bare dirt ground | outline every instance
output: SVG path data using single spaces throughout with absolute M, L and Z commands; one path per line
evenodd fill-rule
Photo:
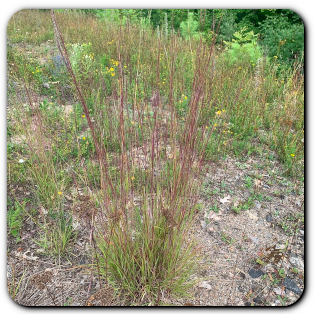
M 303 188 L 301 182 L 292 182 L 276 174 L 282 171 L 279 162 L 273 161 L 270 166 L 272 175 L 259 169 L 265 169 L 263 159 L 251 158 L 244 163 L 230 158 L 224 161 L 211 163 L 202 189 L 200 202 L 202 207 L 196 220 L 192 233 L 198 240 L 203 261 L 200 271 L 196 276 L 198 282 L 191 293 L 191 297 L 183 300 L 170 299 L 161 294 L 160 304 L 195 306 L 281 306 L 293 304 L 303 292 L 304 261 Z M 72 254 L 65 258 L 53 258 L 43 255 L 42 249 L 31 239 L 38 231 L 31 220 L 26 220 L 22 230 L 22 241 L 17 244 L 13 237 L 8 236 L 8 257 L 7 276 L 8 286 L 12 285 L 13 276 L 17 282 L 23 277 L 15 299 L 19 304 L 31 306 L 48 305 L 67 305 L 71 306 L 100 305 L 129 305 L 120 292 L 105 287 L 104 279 L 100 282 L 97 274 L 91 273 L 89 265 L 93 263 L 91 256 L 91 249 L 89 229 L 84 224 L 77 223 L 78 236 Z M 28 193 L 27 186 L 8 186 L 8 193 L 15 193 L 19 199 Z M 254 179 L 257 175 L 261 176 L 259 180 Z M 246 203 L 249 207 L 244 211 Z

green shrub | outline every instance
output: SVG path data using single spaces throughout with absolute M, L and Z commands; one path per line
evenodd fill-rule
M 200 38 L 201 34 L 201 33 L 198 32 L 199 26 L 199 22 L 195 21 L 193 12 L 189 12 L 187 20 L 180 23 L 180 27 L 181 35 L 186 39 L 193 39 L 197 40 Z
M 256 64 L 258 60 L 263 57 L 263 53 L 261 47 L 257 45 L 257 39 L 258 35 L 253 32 L 254 31 L 246 32 L 248 28 L 244 28 L 232 35 L 236 38 L 230 42 L 224 41 L 226 46 L 225 55 L 230 64 L 236 64 L 234 63 L 242 64 L 247 62 L 248 60 Z
M 302 59 L 304 50 L 304 24 L 291 24 L 287 16 L 279 15 L 281 16 L 272 16 L 267 17 L 266 21 L 260 25 L 260 29 L 262 37 L 262 44 L 267 50 L 268 55 L 271 57 L 278 57 L 278 59 L 290 65 L 297 59 L 298 60 Z

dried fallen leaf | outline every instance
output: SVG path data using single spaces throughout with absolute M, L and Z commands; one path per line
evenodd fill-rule
M 21 251 L 16 253 L 16 257 L 22 257 L 23 259 L 32 260 L 36 260 L 40 257 L 33 256 L 33 253 L 31 253 L 31 256 L 28 256 L 25 254 L 30 253 L 30 250 L 27 250 L 26 252 L 22 254 L 22 252 Z
M 71 202 L 73 202 L 73 200 L 70 196 L 66 195 L 64 195 L 67 200 Z
M 198 287 L 204 288 L 208 290 L 211 290 L 212 288 L 208 281 L 204 281 L 198 285 L 200 286 Z
M 256 188 L 260 188 L 259 187 L 264 185 L 263 181 L 259 179 L 255 179 L 254 184 Z
M 41 214 L 44 215 L 48 214 L 48 210 L 47 210 L 42 206 L 41 206 L 39 211 L 40 211 Z
M 229 203 L 230 201 L 228 200 L 232 198 L 228 195 L 229 196 L 227 196 L 222 199 L 220 199 L 220 202 L 224 204 L 225 203 Z
M 212 213 L 212 214 L 208 216 L 208 218 L 215 221 L 218 221 L 222 218 L 218 217 L 215 213 Z

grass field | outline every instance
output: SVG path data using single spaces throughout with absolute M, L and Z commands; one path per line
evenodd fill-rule
M 35 305 L 30 301 L 41 296 L 36 305 L 76 305 L 61 279 L 50 285 L 57 269 L 67 274 L 81 271 L 87 283 L 78 303 L 89 305 L 98 301 L 103 305 L 168 305 L 190 298 L 191 292 L 203 277 L 200 273 L 211 270 L 202 253 L 202 245 L 196 232 L 203 212 L 205 225 L 230 202 L 228 216 L 238 220 L 258 203 L 268 202 L 272 212 L 279 212 L 274 197 L 282 204 L 293 191 L 294 202 L 300 202 L 300 208 L 274 220 L 287 244 L 282 251 L 287 253 L 303 223 L 304 139 L 304 78 L 301 65 L 296 63 L 293 68 L 280 66 L 276 58 L 270 59 L 259 50 L 243 51 L 236 56 L 215 41 L 215 32 L 209 39 L 196 38 L 187 40 L 177 34 L 158 32 L 145 24 L 118 23 L 71 11 L 53 13 L 36 10 L 21 10 L 12 17 L 7 28 L 8 43 L 7 48 L 8 91 L 7 120 L 8 260 L 13 273 L 8 281 L 8 289 L 12 298 L 21 304 Z M 237 184 L 228 186 L 228 179 L 243 172 L 243 192 L 251 195 L 244 200 L 236 196 Z M 224 231 L 219 233 L 223 243 L 229 247 L 236 241 Z M 224 169 L 217 189 L 214 177 L 214 167 Z M 290 303 L 280 294 L 280 305 Z M 285 183 L 278 190 L 278 177 Z M 239 172 L 227 175 L 233 166 Z M 16 261 L 24 256 L 23 263 Z

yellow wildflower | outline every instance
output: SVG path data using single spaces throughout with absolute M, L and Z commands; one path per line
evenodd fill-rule
M 295 155 L 293 154 L 290 155 L 293 157 L 295 157 Z

